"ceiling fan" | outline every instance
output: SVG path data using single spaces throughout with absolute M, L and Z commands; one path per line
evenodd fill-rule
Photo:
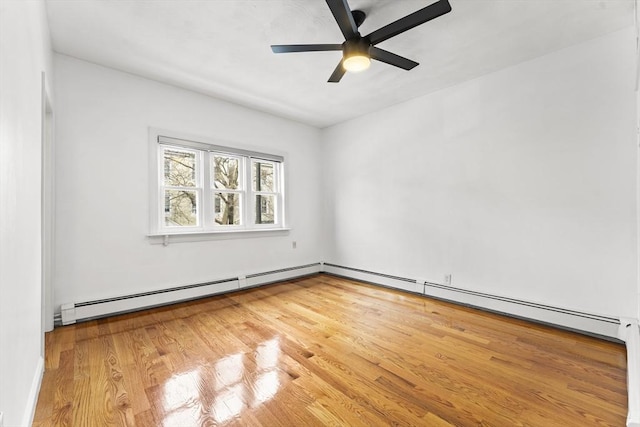
M 369 67 L 371 58 L 406 70 L 410 70 L 419 64 L 413 61 L 377 47 L 375 45 L 417 26 L 452 11 L 448 0 L 440 0 L 415 12 L 393 22 L 363 37 L 358 30 L 359 26 L 365 21 L 366 13 L 360 10 L 351 10 L 346 0 L 326 0 L 329 7 L 339 27 L 345 38 L 345 42 L 341 44 L 309 44 L 287 45 L 270 45 L 273 53 L 286 53 L 324 51 L 343 51 L 343 58 L 330 77 L 328 82 L 338 83 L 347 71 L 354 72 L 363 71 Z

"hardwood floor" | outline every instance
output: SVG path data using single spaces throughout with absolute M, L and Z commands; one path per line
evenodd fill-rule
M 427 426 L 624 426 L 627 408 L 625 348 L 621 345 L 408 294 L 325 275 L 311 277 L 152 310 L 59 328 L 46 335 L 46 368 L 35 416 L 34 426 L 208 426 L 221 425 L 306 426 L 323 425 L 350 426 L 414 425 Z

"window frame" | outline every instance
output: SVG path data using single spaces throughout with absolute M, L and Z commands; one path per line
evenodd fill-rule
M 151 128 L 149 134 L 150 160 L 150 225 L 149 236 L 186 235 L 190 234 L 227 235 L 237 233 L 247 234 L 251 232 L 274 231 L 286 231 L 286 203 L 285 187 L 286 161 L 284 153 L 265 153 L 241 147 L 237 144 L 221 145 L 220 141 L 199 137 L 180 135 L 173 132 Z M 193 188 L 196 192 L 196 208 L 197 226 L 166 226 L 165 221 L 165 188 L 174 189 L 164 185 L 164 149 L 172 149 L 196 153 L 196 184 Z M 274 192 L 267 193 L 274 196 L 274 222 L 266 224 L 255 224 L 255 205 L 256 193 L 251 182 L 254 161 L 268 162 L 274 165 Z M 239 190 L 215 189 L 214 160 L 215 154 L 239 159 Z M 240 224 L 236 225 L 216 224 L 215 219 L 215 193 L 233 193 L 240 194 Z
M 279 211 L 281 204 L 280 200 L 282 193 L 280 189 L 281 177 L 281 169 L 275 161 L 254 157 L 249 159 L 249 173 L 251 192 L 252 197 L 248 204 L 251 213 L 255 213 L 257 209 L 256 196 L 262 195 L 269 196 L 274 196 L 275 203 L 274 208 L 274 224 L 268 223 L 255 223 L 255 217 L 254 220 L 254 226 L 257 228 L 266 228 L 273 227 L 273 225 L 277 223 L 279 216 Z M 274 184 L 273 182 L 274 191 L 266 191 L 253 189 L 253 165 L 258 162 L 263 163 L 269 163 L 273 165 L 273 170 L 274 176 L 273 175 Z
M 246 163 L 244 157 L 234 154 L 224 153 L 220 151 L 208 151 L 207 160 L 210 170 L 208 177 L 209 184 L 208 189 L 212 205 L 212 209 L 208 212 L 212 212 L 210 225 L 214 230 L 219 228 L 225 230 L 244 229 L 248 224 L 246 220 L 246 209 L 243 201 L 246 197 L 246 179 L 245 175 Z M 227 194 L 239 194 L 240 224 L 234 225 L 229 224 L 225 225 L 215 223 L 215 205 L 216 193 Z M 238 180 L 238 189 L 220 189 L 215 187 L 215 173 L 214 166 L 215 162 L 213 161 L 216 156 L 223 157 L 236 158 L 238 162 L 239 175 Z
M 199 230 L 202 226 L 201 215 L 203 208 L 202 204 L 203 200 L 203 188 L 202 153 L 190 148 L 158 144 L 157 160 L 158 162 L 158 203 L 157 210 L 159 215 L 158 222 L 166 231 L 173 230 L 180 230 L 184 232 L 195 231 Z M 196 210 L 195 214 L 196 218 L 196 226 L 166 226 L 164 219 L 166 212 L 166 195 L 165 191 L 194 191 L 196 194 Z M 169 186 L 165 185 L 165 174 L 166 172 L 164 160 L 164 148 L 187 153 L 194 153 L 194 187 L 182 186 Z

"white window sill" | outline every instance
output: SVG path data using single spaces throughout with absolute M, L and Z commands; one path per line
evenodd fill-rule
M 251 238 L 266 237 L 288 235 L 291 228 L 266 228 L 262 229 L 238 230 L 203 231 L 183 232 L 152 233 L 147 235 L 150 244 L 162 244 L 166 246 L 171 243 L 193 242 L 215 240 L 223 240 L 245 238 Z

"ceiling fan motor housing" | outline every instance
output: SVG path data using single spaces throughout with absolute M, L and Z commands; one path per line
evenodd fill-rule
M 371 44 L 369 40 L 361 37 L 358 37 L 347 40 L 343 43 L 343 58 L 346 59 L 353 56 L 363 56 L 370 57 L 370 48 Z

